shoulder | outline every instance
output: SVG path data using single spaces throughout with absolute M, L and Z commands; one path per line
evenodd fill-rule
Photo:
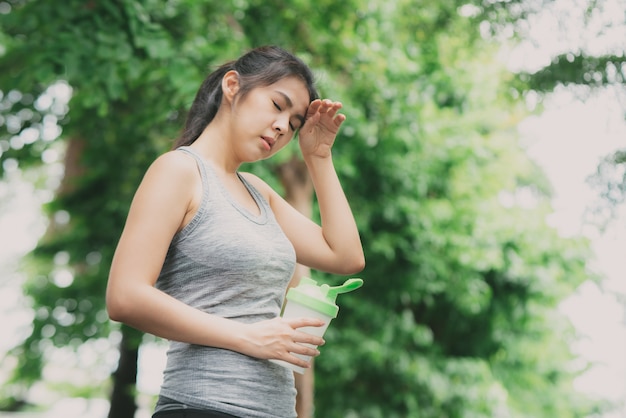
M 192 156 L 180 151 L 170 151 L 161 155 L 151 164 L 146 173 L 142 182 L 142 187 L 163 194 L 172 194 L 181 197 L 189 192 L 199 180 L 198 170 L 197 165 Z
M 171 183 L 178 184 L 182 182 L 190 182 L 196 177 L 198 172 L 197 165 L 192 156 L 180 151 L 169 151 L 159 156 L 150 166 L 145 176 L 144 180 L 148 180 L 153 179 L 159 182 L 164 186 Z
M 175 175 L 177 173 L 183 175 L 192 172 L 196 170 L 196 164 L 192 156 L 184 152 L 174 150 L 165 153 L 159 156 L 151 165 L 151 169 L 172 171 L 170 173 Z

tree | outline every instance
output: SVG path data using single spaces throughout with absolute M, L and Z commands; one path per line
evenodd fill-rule
M 625 26 L 621 12 L 622 5 L 605 0 L 582 2 L 581 6 L 573 16 L 551 16 L 558 24 L 559 32 L 556 36 L 568 39 L 567 32 L 571 32 L 572 24 L 582 24 L 575 19 L 583 20 L 585 36 L 578 35 L 569 40 L 573 43 L 570 50 L 556 51 L 546 64 L 537 68 L 523 68 L 516 76 L 517 89 L 522 95 L 534 94 L 538 95 L 539 101 L 561 89 L 571 89 L 583 100 L 600 91 L 612 91 L 622 105 L 622 111 L 626 114 L 626 108 L 623 104 L 623 98 L 626 91 L 626 58 L 623 52 L 623 38 L 617 33 Z M 598 191 L 602 201 L 593 205 L 594 217 L 600 217 L 592 221 L 604 224 L 615 214 L 616 208 L 622 203 L 625 196 L 626 182 L 622 177 L 626 149 L 618 149 L 603 159 L 598 166 L 597 171 L 589 180 Z M 527 36 L 530 28 L 526 26 L 517 28 L 517 32 Z
M 568 348 L 551 335 L 556 324 L 551 307 L 587 276 L 583 264 L 587 246 L 582 242 L 561 240 L 542 223 L 548 208 L 546 181 L 516 146 L 513 131 L 518 115 L 503 110 L 497 63 L 489 61 L 490 50 L 481 51 L 453 41 L 456 27 L 452 24 L 428 39 L 439 56 L 428 56 L 433 77 L 442 84 L 428 96 L 431 79 L 407 85 L 406 80 L 420 80 L 400 71 L 402 61 L 390 69 L 373 131 L 380 140 L 361 146 L 356 162 L 366 183 L 352 177 L 355 199 L 368 248 L 365 286 L 357 298 L 346 298 L 348 313 L 340 314 L 327 339 L 334 344 L 332 358 L 321 356 L 318 361 L 319 402 L 325 416 L 401 417 L 416 416 L 497 416 L 504 410 L 512 416 L 575 416 L 576 406 L 569 388 L 571 376 L 563 372 Z M 515 202 L 529 192 L 534 205 L 531 209 Z M 381 48 L 393 56 L 401 56 L 390 41 Z M 503 194 L 512 196 L 513 205 L 502 207 Z M 539 352 L 548 349 L 553 353 L 544 363 Z M 401 33 L 407 31 L 394 20 L 394 28 Z M 340 389 L 349 387 L 350 397 Z M 438 70 L 453 75 L 445 78 Z
M 107 336 L 111 329 L 104 307 L 104 290 L 108 268 L 133 192 L 148 164 L 165 148 L 181 122 L 180 114 L 195 91 L 208 61 L 222 52 L 234 49 L 225 38 L 227 31 L 200 40 L 195 37 L 207 23 L 227 29 L 227 24 L 195 19 L 208 14 L 219 20 L 227 15 L 213 12 L 212 5 L 188 4 L 181 13 L 172 14 L 172 9 L 154 4 L 150 21 L 142 4 L 135 2 L 88 2 L 74 1 L 61 6 L 47 2 L 12 2 L 14 10 L 4 16 L 3 25 L 9 51 L 3 59 L 3 91 L 42 91 L 59 79 L 68 80 L 72 87 L 71 118 L 64 121 L 66 149 L 66 174 L 64 186 L 47 209 L 51 215 L 49 231 L 32 254 L 31 273 L 25 288 L 40 316 L 35 319 L 33 333 L 16 352 L 21 361 L 17 369 L 20 380 L 27 388 L 32 381 L 38 379 L 45 353 L 41 341 L 51 341 L 58 346 L 77 346 L 87 339 Z M 113 392 L 128 404 L 133 382 L 132 369 L 136 367 L 137 333 L 124 326 L 120 358 L 132 368 L 130 373 L 119 370 Z M 38 138 L 32 142 L 10 147 L 2 155 L 3 160 L 16 159 L 23 163 L 36 159 L 54 145 Z M 32 118 L 22 121 L 21 133 L 30 127 L 40 132 L 44 129 L 35 111 Z M 187 33 L 176 31 L 182 20 L 194 30 Z M 180 56 L 177 48 L 182 44 L 189 52 Z M 132 409 L 117 417 L 134 415 Z M 23 68 L 36 68 L 27 73 Z
M 477 30 L 481 22 L 491 22 L 492 30 L 526 16 L 525 2 L 318 1 L 269 1 L 225 2 L 191 0 L 168 2 L 117 0 L 94 2 L 70 1 L 61 6 L 43 2 L 13 0 L 0 21 L 6 53 L 0 59 L 0 90 L 30 93 L 31 101 L 16 101 L 4 112 L 17 115 L 20 107 L 31 109 L 31 118 L 21 117 L 18 129 L 8 130 L 0 159 L 18 161 L 22 167 L 37 163 L 45 151 L 61 143 L 66 147 L 64 185 L 47 209 L 51 216 L 50 229 L 26 263 L 30 271 L 26 291 L 38 313 L 31 337 L 15 351 L 21 358 L 15 381 L 27 385 L 38 378 L 45 358 L 45 341 L 77 347 L 86 340 L 106 337 L 118 328 L 104 316 L 103 294 L 109 264 L 133 193 L 147 165 L 170 145 L 207 67 L 232 58 L 250 46 L 275 42 L 299 53 L 317 71 L 322 93 L 343 101 L 348 117 L 334 151 L 340 175 L 356 213 L 366 250 L 365 287 L 341 301 L 341 313 L 327 333 L 327 346 L 316 363 L 316 412 L 321 416 L 405 417 L 476 416 L 578 416 L 588 407 L 574 398 L 565 337 L 570 331 L 554 313 L 555 304 L 587 276 L 584 265 L 588 249 L 585 241 L 561 239 L 542 222 L 548 210 L 546 181 L 515 144 L 514 125 L 524 114 L 515 98 L 506 95 L 510 75 L 494 62 L 496 47 Z M 43 132 L 35 98 L 59 80 L 66 80 L 73 90 L 68 115 L 62 116 L 63 136 L 52 141 L 11 139 L 31 128 Z M 119 369 L 115 374 L 111 417 L 133 416 L 132 387 L 140 335 L 123 326 Z M 252 168 L 281 189 L 275 166 L 288 164 L 293 154 L 286 152 L 272 164 Z M 315 272 L 322 279 L 334 283 L 337 278 Z

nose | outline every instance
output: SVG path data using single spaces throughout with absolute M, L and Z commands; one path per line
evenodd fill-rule
M 274 130 L 279 133 L 287 133 L 289 128 L 289 119 L 287 115 L 281 115 L 275 120 L 274 125 Z

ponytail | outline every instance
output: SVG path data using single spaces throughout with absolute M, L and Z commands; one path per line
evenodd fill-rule
M 202 84 L 197 93 L 193 103 L 188 113 L 184 128 L 181 134 L 174 144 L 173 149 L 183 146 L 191 145 L 201 134 L 206 127 L 213 119 L 217 113 L 222 100 L 223 93 L 221 83 L 224 75 L 233 68 L 233 63 L 231 62 L 221 66 L 207 77 Z

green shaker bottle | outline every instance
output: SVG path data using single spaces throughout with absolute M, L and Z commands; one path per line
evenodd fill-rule
M 323 336 L 331 320 L 337 316 L 339 309 L 335 302 L 338 294 L 345 293 L 355 290 L 363 285 L 363 280 L 359 278 L 354 278 L 346 280 L 342 285 L 332 287 L 326 284 L 318 285 L 316 281 L 307 277 L 303 277 L 297 287 L 289 289 L 286 296 L 286 302 L 283 312 L 281 316 L 285 318 L 299 318 L 304 317 L 321 319 L 326 323 L 322 326 L 318 327 L 305 327 L 299 328 L 299 331 L 305 332 L 317 336 Z M 269 360 L 275 363 L 293 370 L 299 373 L 304 373 L 305 369 L 295 365 L 279 360 Z M 310 361 L 310 356 L 306 356 L 298 354 L 293 354 L 306 361 Z M 308 344 L 306 346 L 316 347 Z

